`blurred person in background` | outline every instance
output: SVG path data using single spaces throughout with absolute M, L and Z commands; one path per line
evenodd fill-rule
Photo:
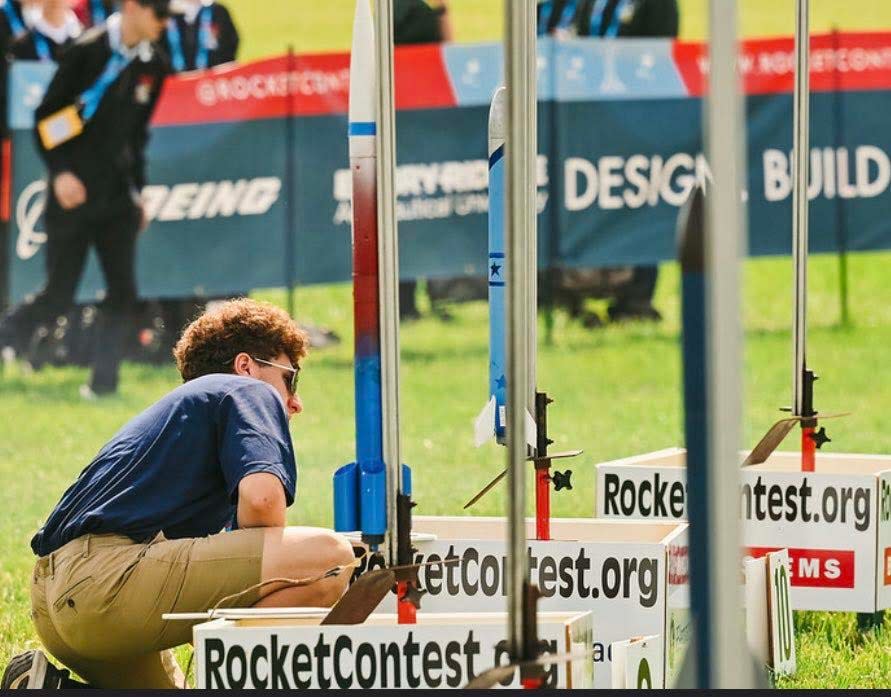
M 625 37 L 676 38 L 679 32 L 679 10 L 677 0 L 580 0 L 575 22 L 579 36 Z
M 576 34 L 576 17 L 581 0 L 545 0 L 537 4 L 537 20 L 538 36 L 549 36 L 568 37 Z
M 0 322 L 0 348 L 23 351 L 38 327 L 52 321 L 71 307 L 90 246 L 95 248 L 106 283 L 90 383 L 80 388 L 83 398 L 116 392 L 122 346 L 131 324 L 137 300 L 135 269 L 136 238 L 146 221 L 139 194 L 145 183 L 144 151 L 149 137 L 149 122 L 169 68 L 153 45 L 161 36 L 169 16 L 169 0 L 123 0 L 120 13 L 111 16 L 105 24 L 88 32 L 60 54 L 59 67 L 35 113 L 36 144 L 48 170 L 46 213 L 46 283 L 42 290 L 11 310 Z
M 173 14 L 168 23 L 165 40 L 163 44 L 174 72 L 180 72 L 205 69 L 237 60 L 239 42 L 239 35 L 228 10 L 224 5 L 213 0 L 172 0 L 171 7 Z
M 11 42 L 26 33 L 29 28 L 34 15 L 35 7 L 39 13 L 39 4 L 42 0 L 30 0 L 23 2 L 16 0 L 0 0 L 0 45 L 5 55 Z
M 575 36 L 675 38 L 679 30 L 679 12 L 677 0 L 544 0 L 538 3 L 538 34 L 564 38 Z M 584 308 L 586 297 L 612 297 L 608 312 L 611 320 L 645 320 L 658 321 L 662 315 L 651 305 L 658 275 L 658 266 L 651 265 L 634 267 L 611 267 L 599 269 L 565 268 L 553 268 L 547 290 L 553 302 L 566 308 L 571 316 L 582 320 L 586 327 L 594 327 L 602 324 L 600 317 Z
M 0 80 L 0 113 L 2 113 L 3 137 L 9 137 L 7 126 L 8 110 L 8 72 L 12 61 L 22 60 L 26 61 L 57 62 L 62 52 L 82 33 L 82 26 L 74 12 L 70 9 L 68 0 L 40 0 L 30 3 L 24 10 L 25 23 L 23 31 L 16 36 L 3 31 L 10 28 L 9 15 L 5 16 L 6 22 L 1 24 L 4 58 Z M 8 283 L 9 263 L 8 240 L 8 222 L 4 222 L 0 237 L 0 309 L 1 314 L 7 307 L 9 290 Z
M 454 40 L 454 34 L 447 6 L 446 0 L 432 0 L 428 3 L 424 0 L 394 0 L 394 40 L 396 44 L 416 44 L 450 42 Z
M 27 33 L 33 20 L 35 8 L 39 13 L 39 0 L 0 0 L 0 136 L 4 141 L 8 138 L 7 119 L 7 83 L 9 52 L 13 43 Z M 8 221 L 0 221 L 0 313 L 6 308 L 8 301 L 8 275 L 9 271 L 8 246 Z M 6 153 L 0 153 L 0 178 L 4 177 L 7 169 L 2 160 Z M 8 182 L 0 181 L 0 189 L 9 186 Z
M 608 38 L 623 37 L 676 38 L 679 31 L 679 12 L 677 0 L 580 0 L 575 17 L 575 24 L 578 35 Z M 661 316 L 652 303 L 658 275 L 658 265 L 632 267 L 630 280 L 616 287 L 614 298 L 608 309 L 610 320 L 660 320 Z
M 434 4 L 421 0 L 395 0 L 393 9 L 394 17 L 394 44 L 401 45 L 438 43 L 454 41 L 453 30 L 449 16 L 446 1 L 440 0 Z M 417 281 L 413 279 L 399 282 L 399 312 L 401 320 L 412 320 L 420 318 L 420 313 L 417 307 L 416 299 Z
M 41 4 L 31 21 L 31 26 L 26 32 L 11 43 L 7 54 L 10 60 L 47 61 L 54 62 L 58 61 L 62 52 L 82 33 L 82 25 L 68 4 L 68 0 L 42 0 Z
M 101 25 L 113 14 L 118 11 L 120 4 L 117 0 L 69 0 L 70 5 L 81 23 L 86 27 L 91 27 Z

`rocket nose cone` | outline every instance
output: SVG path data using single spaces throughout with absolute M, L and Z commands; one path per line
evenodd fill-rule
M 374 25 L 369 0 L 356 0 L 351 53 L 349 99 L 349 118 L 351 122 L 375 122 L 375 101 L 376 85 L 374 39 Z
M 488 125 L 489 152 L 490 156 L 505 140 L 505 127 L 507 90 L 503 85 L 495 90 L 490 106 Z

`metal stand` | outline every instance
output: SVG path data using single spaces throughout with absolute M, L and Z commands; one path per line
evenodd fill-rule
M 529 277 L 529 262 L 523 254 L 529 250 L 530 239 L 534 239 L 535 209 L 530 210 L 530 203 L 535 201 L 536 142 L 535 121 L 536 52 L 535 5 L 532 0 L 505 0 L 506 45 L 504 70 L 508 100 L 506 138 L 507 171 L 506 182 L 506 247 L 510 252 L 508 258 L 507 333 L 507 449 L 508 509 L 507 593 L 508 597 L 508 642 L 512 661 L 525 661 L 537 658 L 535 630 L 535 604 L 529 601 L 532 595 L 526 549 L 525 518 L 525 467 L 527 448 L 524 430 L 526 412 L 532 405 L 530 386 L 535 384 L 528 373 L 530 337 L 529 286 L 536 276 Z M 526 687 L 540 686 L 540 681 L 529 675 L 523 680 Z
M 533 459 L 535 471 L 536 531 L 536 540 L 550 540 L 550 522 L 551 516 L 550 505 L 551 485 L 557 491 L 572 489 L 571 479 L 572 471 L 568 469 L 564 472 L 555 471 L 551 474 L 552 458 L 548 456 L 548 448 L 554 442 L 548 435 L 547 409 L 554 401 L 545 393 L 537 392 L 535 403 L 535 419 L 537 427 L 537 442 L 536 453 Z
M 796 58 L 793 124 L 794 177 L 793 196 L 793 263 L 795 278 L 794 290 L 792 414 L 801 418 L 801 468 L 803 472 L 814 472 L 816 448 L 823 444 L 817 434 L 817 414 L 813 406 L 813 384 L 817 377 L 807 368 L 806 351 L 807 325 L 807 266 L 809 243 L 809 214 L 808 186 L 810 165 L 809 52 L 809 0 L 796 0 L 795 52 Z M 825 430 L 820 431 L 825 440 Z
M 286 307 L 290 317 L 295 317 L 295 301 L 294 297 L 295 275 L 296 208 L 295 203 L 296 195 L 296 143 L 294 117 L 295 108 L 293 91 L 289 89 L 287 101 L 287 111 L 285 119 L 285 199 L 284 248 L 284 279 L 286 294 Z M 288 74 L 293 75 L 295 68 L 295 55 L 293 45 L 289 45 L 287 57 Z

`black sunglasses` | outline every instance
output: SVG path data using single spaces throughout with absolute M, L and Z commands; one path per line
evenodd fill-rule
M 257 362 L 284 370 L 286 374 L 282 376 L 285 378 L 285 383 L 288 391 L 291 396 L 295 396 L 297 391 L 300 368 L 299 364 L 295 367 L 288 366 L 252 356 L 253 360 Z M 287 373 L 290 373 L 290 378 L 287 377 Z

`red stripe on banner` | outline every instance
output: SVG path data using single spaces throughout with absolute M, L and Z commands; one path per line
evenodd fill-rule
M 827 91 L 878 90 L 891 88 L 891 33 L 837 33 L 814 35 L 811 40 L 811 91 Z M 781 38 L 743 41 L 739 65 L 744 76 L 745 90 L 747 95 L 789 93 L 794 90 L 794 39 L 786 37 Z M 700 43 L 676 42 L 673 47 L 674 59 L 678 70 L 691 96 L 702 96 L 705 91 L 708 62 L 705 44 Z
M 885 548 L 884 553 L 884 585 L 886 586 L 891 585 L 891 548 Z
M 851 550 L 801 549 L 788 548 L 791 564 L 791 586 L 796 587 L 842 588 L 854 589 L 855 579 L 855 552 Z M 754 559 L 783 548 L 777 547 L 749 547 L 746 551 Z
M 11 219 L 12 174 L 12 154 L 11 139 L 7 138 L 3 138 L 0 147 L 0 157 L 2 157 L 2 172 L 0 172 L 2 179 L 0 183 L 0 221 L 7 222 Z
M 350 54 L 334 53 L 275 57 L 237 66 L 225 66 L 202 72 L 172 77 L 166 81 L 153 121 L 156 126 L 242 121 L 283 117 L 287 115 L 306 116 L 344 113 L 348 111 Z M 395 53 L 395 100 L 398 109 L 441 108 L 455 106 L 457 101 L 448 76 L 440 45 L 398 47 Z
M 350 55 L 345 52 L 274 57 L 237 66 L 225 66 L 202 72 L 176 76 L 167 80 L 153 122 L 157 126 L 239 121 L 283 117 L 290 113 L 295 116 L 345 114 L 348 108 Z M 811 85 L 813 91 L 891 89 L 891 33 L 838 33 L 812 36 Z M 395 52 L 395 100 L 398 109 L 448 108 L 458 104 L 440 44 L 398 47 Z M 740 59 L 747 94 L 792 93 L 794 78 L 794 40 L 786 37 L 744 42 Z M 702 96 L 708 67 L 706 48 L 702 43 L 675 42 L 673 46 L 674 61 L 690 96 Z
M 444 108 L 457 106 L 457 98 L 454 92 L 440 45 L 400 46 L 395 52 L 394 66 L 395 78 L 395 102 L 398 109 Z
M 237 66 L 224 67 L 170 78 L 166 81 L 153 121 L 154 126 L 253 120 L 284 117 L 289 111 L 298 116 L 345 112 L 348 104 L 349 78 L 349 54 L 329 54 L 324 55 L 296 55 L 290 58 L 293 68 L 289 70 L 289 56 L 281 56 Z

